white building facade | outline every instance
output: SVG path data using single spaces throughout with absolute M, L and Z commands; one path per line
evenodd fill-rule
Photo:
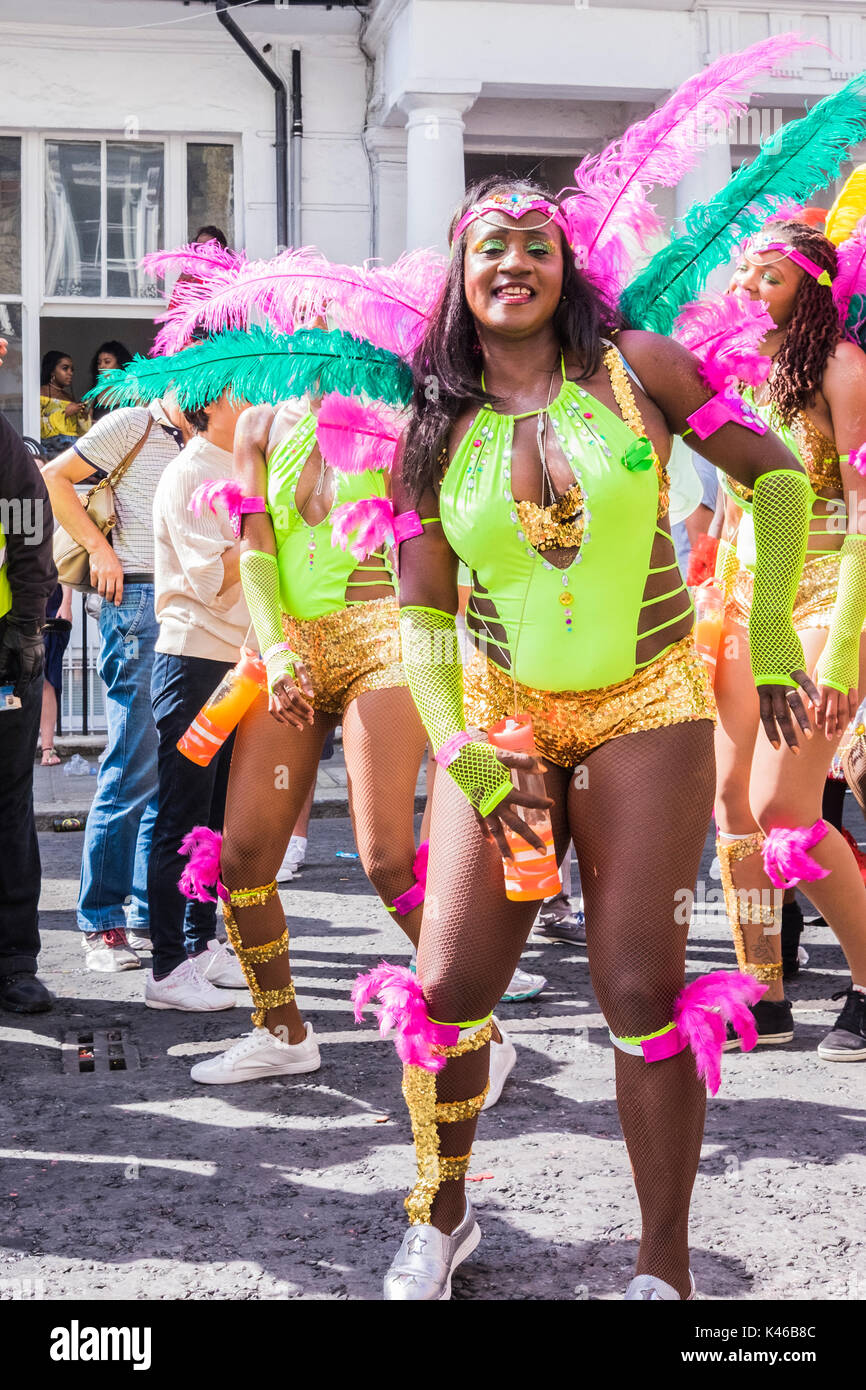
M 343 260 L 392 259 L 408 246 L 444 245 L 448 219 L 468 180 L 499 169 L 536 173 L 555 189 L 567 184 L 579 157 L 602 146 L 710 60 L 773 33 L 797 29 L 825 45 L 793 56 L 783 72 L 764 81 L 746 120 L 707 147 L 696 173 L 656 201 L 668 219 L 721 184 L 764 134 L 866 68 L 866 9 L 860 0 L 829 0 L 811 7 L 780 0 L 658 0 L 379 0 L 354 6 L 259 1 L 231 7 L 231 17 L 288 90 L 289 118 L 297 127 L 284 154 L 290 238 Z M 77 393 L 89 388 L 88 358 L 103 339 L 119 339 L 136 351 L 149 347 L 161 291 L 137 269 L 142 253 L 184 241 L 203 224 L 222 225 L 231 243 L 256 256 L 274 254 L 278 236 L 275 107 L 273 87 L 201 0 L 4 0 L 0 17 L 0 333 L 12 342 L 8 364 L 0 375 L 0 405 L 26 434 L 37 435 L 40 355 L 53 347 L 74 356 Z M 292 67 L 301 87 L 292 112 Z

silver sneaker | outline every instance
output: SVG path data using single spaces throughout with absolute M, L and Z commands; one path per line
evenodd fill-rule
M 451 1277 L 457 1266 L 472 1253 L 480 1242 L 481 1233 L 468 1198 L 464 1218 L 451 1235 L 445 1235 L 429 1224 L 413 1225 L 407 1229 L 400 1247 L 384 1280 L 384 1297 L 386 1301 L 443 1301 L 451 1298 Z
M 680 1296 L 670 1284 L 656 1277 L 644 1274 L 636 1277 L 631 1281 L 624 1296 L 625 1301 L 680 1301 Z M 690 1301 L 696 1298 L 695 1280 L 689 1270 L 690 1292 L 686 1301 Z

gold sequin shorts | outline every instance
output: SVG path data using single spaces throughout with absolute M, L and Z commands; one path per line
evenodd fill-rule
M 829 556 L 809 558 L 805 561 L 793 608 L 793 625 L 796 630 L 830 627 L 839 581 L 840 555 L 836 553 Z M 736 574 L 726 609 L 727 614 L 736 622 L 748 628 L 753 598 L 754 576 L 751 571 L 740 568 Z
M 342 715 L 349 703 L 366 691 L 406 686 L 407 682 L 400 658 L 399 612 L 396 597 L 386 597 L 355 604 L 315 619 L 301 620 L 283 614 L 283 627 L 287 639 L 308 668 L 314 691 L 312 706 L 321 713 Z
M 634 675 L 615 685 L 579 692 L 549 692 L 516 684 L 517 709 L 532 715 L 538 752 L 555 764 L 571 768 L 603 743 L 622 735 L 701 719 L 716 720 L 716 708 L 704 661 L 696 652 L 692 638 L 686 637 Z M 464 673 L 464 704 L 467 724 L 485 728 L 515 710 L 515 687 L 509 675 L 493 664 L 476 649 Z

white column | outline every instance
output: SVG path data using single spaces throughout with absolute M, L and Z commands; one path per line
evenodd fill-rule
M 402 95 L 399 103 L 407 113 L 407 249 L 431 247 L 446 251 L 449 220 L 465 192 L 463 136 L 464 132 L 463 114 L 473 104 L 477 94 L 456 93 L 436 94 L 412 92 Z
M 681 180 L 675 189 L 675 214 L 678 219 L 684 217 L 694 203 L 707 201 L 722 189 L 731 177 L 731 148 L 727 138 L 727 132 L 719 132 L 706 147 L 697 166 Z M 710 273 L 705 289 L 722 290 L 726 288 L 730 277 L 730 266 L 726 263 Z
M 393 262 L 406 248 L 406 131 L 398 127 L 369 126 L 365 133 L 365 143 L 372 165 L 374 208 L 373 206 L 371 254 L 387 264 Z

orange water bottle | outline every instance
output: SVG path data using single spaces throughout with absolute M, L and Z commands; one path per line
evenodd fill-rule
M 561 879 L 554 847 L 550 810 L 516 806 L 517 813 L 543 842 L 545 848 L 542 854 L 508 827 L 504 826 L 505 837 L 513 855 L 511 860 L 503 858 L 507 898 L 517 901 L 533 901 L 555 896 L 561 889 Z M 537 756 L 531 717 L 525 713 L 502 719 L 488 729 L 488 740 L 496 748 Z M 520 791 L 543 797 L 547 795 L 543 775 L 512 768 L 510 772 L 515 787 Z
M 714 579 L 708 579 L 696 588 L 694 597 L 695 611 L 695 621 L 694 638 L 696 648 L 706 663 L 711 677 L 715 675 L 716 666 L 724 618 L 724 597 Z
M 177 744 L 178 750 L 193 762 L 201 766 L 207 766 L 250 707 L 259 692 L 266 689 L 266 673 L 264 663 L 248 649 L 242 647 L 240 660 L 225 676 Z

